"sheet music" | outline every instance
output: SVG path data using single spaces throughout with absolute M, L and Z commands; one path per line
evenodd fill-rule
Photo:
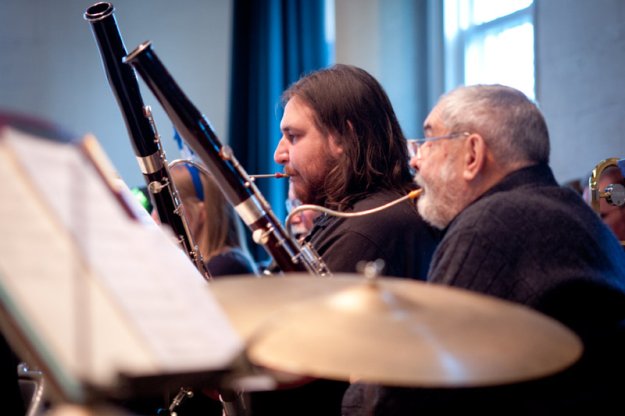
M 199 370 L 224 369 L 243 348 L 242 342 L 211 294 L 208 286 L 187 257 L 159 227 L 149 226 L 130 215 L 100 176 L 91 161 L 75 146 L 39 139 L 13 129 L 5 129 L 0 134 L 0 178 L 0 193 L 4 201 L 0 205 L 0 293 L 3 300 L 12 302 L 16 312 L 32 325 L 33 336 L 47 354 L 59 358 L 59 370 L 87 379 L 94 384 L 110 385 L 119 371 L 142 375 Z

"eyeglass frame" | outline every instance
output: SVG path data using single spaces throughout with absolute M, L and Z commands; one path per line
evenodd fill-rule
M 292 199 L 290 198 L 285 200 L 285 205 L 287 213 L 291 212 L 296 208 L 302 205 L 302 203 L 298 198 Z
M 414 139 L 406 139 L 406 143 L 408 151 L 410 158 L 416 157 L 417 160 L 421 159 L 421 147 L 425 144 L 429 142 L 433 142 L 444 139 L 451 139 L 463 137 L 467 137 L 472 134 L 468 132 L 455 132 L 446 135 L 430 137 Z

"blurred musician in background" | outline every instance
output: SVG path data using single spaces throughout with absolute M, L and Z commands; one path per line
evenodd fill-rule
M 173 165 L 170 169 L 172 179 L 179 193 L 191 233 L 213 278 L 225 275 L 250 274 L 257 274 L 257 269 L 246 247 L 239 218 L 213 179 L 204 171 L 191 163 L 183 161 Z
M 348 65 L 337 65 L 304 76 L 283 93 L 284 112 L 281 122 L 282 137 L 274 153 L 274 160 L 285 167 L 295 196 L 304 204 L 314 204 L 341 211 L 352 212 L 375 208 L 402 197 L 415 188 L 409 168 L 406 141 L 388 97 L 380 84 L 364 70 Z M 368 216 L 345 219 L 323 214 L 315 218 L 313 227 L 306 238 L 323 259 L 332 273 L 355 273 L 360 262 L 381 259 L 385 262 L 384 275 L 416 279 L 424 279 L 439 235 L 421 219 L 412 201 L 405 201 L 384 211 Z M 252 414 L 340 415 L 341 398 L 348 383 L 318 380 L 300 387 L 282 391 L 252 394 Z
M 306 210 L 292 216 L 289 224 L 287 224 L 294 238 L 299 241 L 305 238 L 309 233 L 313 226 L 314 219 L 319 215 L 319 211 L 310 210 Z M 288 196 L 286 202 L 287 214 L 302 204 L 302 203 L 295 195 L 292 184 L 289 185 Z
M 585 345 L 581 360 L 559 374 L 536 381 L 482 389 L 407 389 L 352 385 L 344 400 L 344 415 L 378 414 L 409 415 L 475 411 L 486 414 L 600 414 L 615 406 L 622 408 L 625 368 L 625 255 L 613 234 L 573 190 L 558 186 L 548 164 L 550 148 L 548 130 L 540 110 L 523 93 L 508 87 L 496 85 L 461 87 L 443 96 L 425 120 L 424 127 L 426 138 L 412 143 L 414 154 L 410 164 L 418 171 L 414 179 L 424 190 L 418 201 L 418 209 L 425 220 L 446 232 L 433 257 L 428 279 L 432 283 L 460 287 L 527 305 L 564 323 L 580 337 Z
M 313 221 L 320 213 L 314 210 L 307 210 L 301 211 L 290 217 L 290 221 L 288 216 L 295 209 L 302 205 L 302 202 L 294 195 L 293 188 L 289 183 L 288 195 L 285 201 L 287 216 L 286 220 L 289 220 L 288 224 L 285 222 L 285 226 L 295 240 L 301 243 L 309 233 L 313 226 Z M 259 264 L 263 274 L 271 275 L 280 272 L 278 265 L 270 258 L 268 262 L 264 262 Z
M 599 199 L 599 214 L 603 221 L 613 232 L 620 241 L 625 241 L 625 205 L 619 207 L 611 204 L 603 198 Z M 604 169 L 598 181 L 597 188 L 602 191 L 610 184 L 619 184 L 625 186 L 625 181 L 619 167 L 615 166 L 610 166 Z M 590 199 L 588 181 L 586 181 L 586 185 L 583 192 L 584 200 L 590 204 Z

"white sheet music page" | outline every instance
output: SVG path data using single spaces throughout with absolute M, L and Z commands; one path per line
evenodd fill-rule
M 85 152 L 93 152 L 93 144 L 83 148 L 34 137 L 17 130 L 6 128 L 0 131 L 0 192 L 0 296 L 23 325 L 40 354 L 51 357 L 52 367 L 59 377 L 86 379 L 94 385 L 111 386 L 119 372 L 142 375 L 226 369 L 243 348 L 242 342 L 211 293 L 209 287 L 187 257 L 160 228 L 138 220 L 123 204 L 122 199 L 106 183 L 94 163 L 101 155 L 87 157 Z

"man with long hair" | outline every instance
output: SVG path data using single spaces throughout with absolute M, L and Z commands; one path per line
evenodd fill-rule
M 305 76 L 283 93 L 284 113 L 281 123 L 282 137 L 275 151 L 274 160 L 283 165 L 295 194 L 305 204 L 315 204 L 345 212 L 356 212 L 378 207 L 401 197 L 415 189 L 408 163 L 406 140 L 387 95 L 381 85 L 367 72 L 354 66 L 337 65 Z M 413 202 L 407 201 L 373 215 L 346 219 L 325 215 L 316 219 L 308 239 L 324 260 L 331 272 L 356 272 L 358 262 L 382 259 L 385 263 L 382 275 L 421 279 L 425 278 L 437 239 L 437 233 L 421 219 Z
M 314 204 L 345 212 L 357 212 L 381 206 L 404 196 L 415 188 L 408 163 L 406 140 L 387 95 L 381 85 L 364 70 L 349 65 L 337 65 L 312 73 L 302 78 L 283 93 L 284 112 L 281 122 L 282 137 L 274 153 L 275 161 L 284 166 L 295 195 L 303 204 Z M 332 273 L 357 273 L 359 263 L 383 259 L 382 275 L 423 280 L 438 239 L 437 232 L 421 219 L 413 201 L 404 201 L 392 207 L 371 215 L 346 219 L 324 214 L 316 218 L 312 229 L 306 238 L 325 262 Z M 342 397 L 348 383 L 317 380 L 294 389 L 252 395 L 253 414 L 282 414 L 289 411 L 299 415 L 340 415 Z

